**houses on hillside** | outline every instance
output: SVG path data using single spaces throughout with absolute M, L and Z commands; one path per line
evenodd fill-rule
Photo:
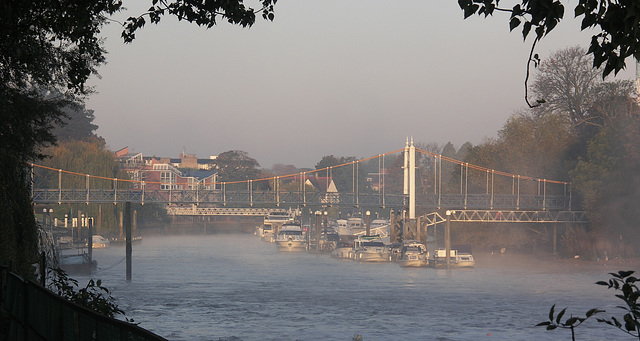
M 136 181 L 133 188 L 145 188 L 151 190 L 176 190 L 199 189 L 215 189 L 217 181 L 217 172 L 215 169 L 215 163 L 208 160 L 215 160 L 215 156 L 209 159 L 197 159 L 195 155 L 182 153 L 179 159 L 152 157 L 146 157 L 139 153 L 130 153 L 128 147 L 126 147 L 115 152 L 116 157 L 122 166 L 129 174 L 131 180 Z
M 131 180 L 136 181 L 133 187 L 138 188 L 144 187 L 151 190 L 176 190 L 203 189 L 207 190 L 220 189 L 220 182 L 216 168 L 216 155 L 205 159 L 198 158 L 195 154 L 180 153 L 179 158 L 145 156 L 141 153 L 130 153 L 128 146 L 115 152 L 117 158 L 122 166 L 129 174 Z M 328 203 L 336 203 L 338 199 L 338 189 L 332 177 L 321 177 L 316 173 L 306 174 L 300 174 L 291 178 L 291 182 L 312 186 L 317 191 L 324 194 L 322 201 Z M 386 168 L 377 173 L 368 173 L 366 177 L 367 186 L 374 191 L 381 192 L 385 185 Z

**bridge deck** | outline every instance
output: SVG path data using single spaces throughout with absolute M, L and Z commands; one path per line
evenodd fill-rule
M 294 191 L 262 191 L 182 190 L 97 189 L 33 189 L 33 201 L 40 204 L 49 203 L 121 203 L 125 202 L 188 205 L 235 206 L 246 207 L 263 206 L 267 207 L 278 206 L 320 206 L 324 205 L 339 206 L 371 206 L 395 208 L 402 208 L 407 206 L 407 196 L 395 194 L 365 193 L 329 193 Z M 569 210 L 571 202 L 569 196 L 484 194 L 430 194 L 419 196 L 416 201 L 418 207 L 426 208 L 469 209 L 537 210 Z

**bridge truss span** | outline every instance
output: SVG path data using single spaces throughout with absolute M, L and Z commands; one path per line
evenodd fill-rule
M 274 212 L 286 212 L 286 209 L 260 208 L 238 208 L 216 207 L 199 207 L 194 205 L 190 207 L 176 206 L 169 206 L 167 209 L 167 215 L 184 216 L 256 216 L 263 217 Z
M 589 223 L 585 211 L 512 211 L 490 210 L 458 210 L 456 211 L 449 211 L 451 214 L 451 221 L 459 222 L 508 223 L 547 223 L 556 222 L 579 223 Z

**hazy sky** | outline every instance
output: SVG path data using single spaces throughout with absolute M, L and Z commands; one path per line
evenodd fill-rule
M 266 169 L 276 162 L 311 168 L 325 155 L 367 157 L 403 148 L 407 136 L 413 136 L 416 142 L 445 144 L 450 141 L 458 148 L 466 141 L 479 145 L 485 137 L 494 137 L 509 116 L 523 106 L 525 68 L 531 40 L 523 41 L 520 31 L 509 33 L 507 15 L 499 13 L 487 20 L 475 17 L 464 20 L 456 0 L 411 1 L 279 0 L 276 6 L 276 19 L 270 23 L 259 18 L 253 28 L 242 28 L 222 22 L 208 30 L 166 16 L 159 25 L 146 25 L 132 44 L 124 45 L 119 37 L 121 28 L 111 23 L 104 31 L 108 64 L 98 69 L 102 79 L 94 78 L 90 82 L 98 92 L 87 101 L 87 107 L 94 110 L 99 133 L 113 151 L 128 145 L 132 151 L 150 155 L 175 157 L 184 150 L 203 158 L 233 149 L 245 150 Z M 579 21 L 566 20 L 538 45 L 538 52 L 543 59 L 553 51 L 575 45 L 587 46 L 591 34 L 579 31 Z M 151 1 L 125 1 L 130 11 L 117 15 L 118 20 L 142 13 Z M 617 78 L 632 79 L 635 69 L 632 65 Z M 573 7 L 564 10 L 571 18 Z

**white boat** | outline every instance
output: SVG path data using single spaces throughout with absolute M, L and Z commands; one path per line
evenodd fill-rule
M 475 265 L 475 261 L 471 253 L 461 253 L 454 249 L 450 249 L 449 267 L 456 268 L 473 268 Z M 445 249 L 438 249 L 434 251 L 433 263 L 434 267 L 439 268 L 443 267 L 447 267 L 446 261 L 447 261 Z
M 59 267 L 63 270 L 70 273 L 88 273 L 96 270 L 98 261 L 92 260 L 84 247 L 62 246 L 58 246 L 56 249 L 56 256 Z
M 429 253 L 428 252 L 425 245 L 415 240 L 403 241 L 402 245 L 401 254 L 398 260 L 399 264 L 404 267 L 424 267 L 428 266 Z
M 285 223 L 294 221 L 294 217 L 291 213 L 284 211 L 276 211 L 274 212 L 270 212 L 264 219 L 264 225 L 275 225 L 279 226 Z
M 263 241 L 272 242 L 273 242 L 275 238 L 275 234 L 274 227 L 273 225 L 262 225 L 260 232 L 261 230 L 260 237 L 261 237 Z
M 354 243 L 355 236 L 349 235 L 345 235 L 343 236 L 339 236 L 339 240 L 336 246 L 331 253 L 331 257 L 335 258 L 339 258 L 348 259 L 351 251 L 353 251 Z
M 285 223 L 280 227 L 278 232 L 275 238 L 275 242 L 277 247 L 279 251 L 302 251 L 306 250 L 306 242 L 300 223 Z
M 362 219 L 358 217 L 353 217 L 346 220 L 340 219 L 335 222 L 337 223 L 336 232 L 340 235 L 364 235 L 366 231 L 365 230 L 365 226 Z
M 348 230 L 348 221 L 345 219 L 337 219 L 335 228 L 336 232 L 340 235 L 352 235 L 350 230 Z
M 364 231 L 365 227 L 362 218 L 356 217 L 352 217 L 347 220 L 347 229 L 352 232 L 350 233 L 355 235 L 358 232 Z
M 382 240 L 380 236 L 360 236 L 354 240 L 354 245 L 353 249 L 350 253 L 350 258 L 358 261 L 369 262 L 384 262 L 389 261 L 391 257 L 390 252 Z
M 377 229 L 385 227 L 387 227 L 390 225 L 390 221 L 389 221 L 385 219 L 376 219 L 371 222 L 371 229 Z
M 92 248 L 94 249 L 105 248 L 109 247 L 110 243 L 110 240 L 103 237 L 104 236 L 98 235 L 93 235 L 92 238 Z
M 346 220 L 341 219 L 336 221 L 337 225 L 336 230 L 339 235 L 349 235 L 362 236 L 366 235 L 366 225 L 362 219 L 358 217 L 353 217 Z M 388 237 L 390 229 L 390 224 L 388 220 L 380 219 L 372 220 L 369 231 L 369 235 L 380 235 L 383 239 Z
M 286 223 L 290 223 L 294 221 L 294 217 L 289 212 L 281 211 L 276 211 L 268 214 L 264 219 L 263 224 L 261 230 L 261 238 L 265 241 L 271 242 L 275 241 L 275 238 L 279 228 Z
M 377 235 L 381 236 L 382 239 L 389 237 L 390 233 L 390 223 L 388 220 L 380 219 L 376 219 L 371 222 L 370 229 L 370 235 Z

